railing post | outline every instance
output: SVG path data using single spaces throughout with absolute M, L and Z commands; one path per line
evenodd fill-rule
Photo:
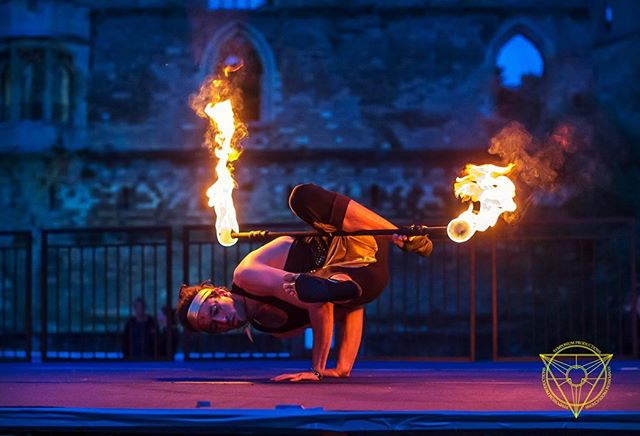
M 188 285 L 189 279 L 189 250 L 190 228 L 187 226 L 183 226 L 182 230 L 183 254 L 183 283 Z M 184 327 L 182 337 L 182 347 L 185 361 L 188 360 L 189 352 L 190 332 Z
M 630 310 L 632 334 L 632 356 L 636 359 L 640 357 L 639 353 L 638 334 L 638 296 L 637 289 L 636 266 L 636 222 L 633 218 L 630 222 L 630 251 L 629 255 L 631 282 L 631 301 Z
M 41 233 L 41 244 L 40 267 L 40 277 L 41 299 L 41 341 L 40 345 L 41 355 L 41 360 L 44 361 L 47 359 L 47 343 L 48 337 L 47 333 L 48 295 L 48 287 L 47 274 L 48 260 L 47 256 L 48 250 L 48 231 L 44 230 Z
M 32 325 L 33 321 L 32 310 L 32 291 L 33 293 L 32 284 L 32 278 L 33 268 L 32 261 L 33 263 L 32 252 L 33 236 L 30 230 L 26 235 L 27 240 L 26 243 L 26 252 L 25 256 L 26 264 L 25 298 L 25 334 L 26 358 L 29 363 L 32 359 L 32 331 L 33 327 Z
M 497 243 L 495 233 L 492 233 L 491 242 L 491 290 L 492 312 L 492 355 L 493 361 L 497 361 L 499 356 L 498 343 L 498 307 L 497 284 Z
M 469 351 L 470 361 L 476 361 L 476 245 L 475 240 L 471 240 L 470 257 L 470 300 L 469 305 L 470 339 L 470 347 Z
M 167 312 L 166 316 L 167 322 L 167 334 L 165 346 L 165 351 L 167 360 L 173 360 L 175 351 L 173 348 L 173 329 L 176 324 L 177 320 L 173 310 L 172 281 L 173 248 L 172 243 L 173 234 L 172 227 L 168 227 L 165 231 L 166 255 L 166 273 L 167 299 L 166 304 Z

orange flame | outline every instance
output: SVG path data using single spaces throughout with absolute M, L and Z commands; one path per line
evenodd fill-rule
M 512 163 L 505 167 L 500 167 L 492 164 L 478 165 L 468 164 L 465 169 L 465 176 L 457 178 L 454 187 L 455 195 L 463 201 L 471 201 L 469 208 L 448 224 L 447 231 L 449 237 L 455 242 L 464 242 L 468 240 L 478 231 L 483 231 L 495 225 L 500 215 L 504 212 L 514 212 L 517 207 L 513 199 L 516 194 L 516 189 L 514 184 L 506 175 L 516 166 Z M 474 210 L 474 203 L 479 203 L 479 210 Z
M 225 65 L 223 69 L 224 76 L 227 77 L 232 73 L 237 71 L 244 67 L 244 64 L 242 60 L 238 60 L 238 62 L 237 63 Z
M 241 102 L 240 93 L 240 88 L 232 85 L 232 78 L 227 78 L 230 72 L 236 71 L 242 67 L 241 60 L 238 65 L 223 70 L 224 74 L 214 78 L 208 78 L 200 89 L 198 94 L 191 96 L 191 105 L 198 115 L 209 120 L 209 128 L 205 137 L 207 145 L 217 159 L 215 170 L 217 179 L 206 191 L 209 206 L 214 208 L 216 217 L 215 224 L 217 239 L 220 244 L 227 247 L 235 244 L 238 240 L 231 236 L 232 232 L 239 232 L 239 227 L 232 195 L 236 185 L 232 175 L 233 169 L 233 162 L 238 159 L 242 151 L 239 142 L 247 133 L 245 125 L 234 116 L 234 109 L 238 110 L 237 105 Z
M 217 177 L 216 182 L 210 186 L 206 193 L 209 207 L 213 207 L 216 215 L 216 221 L 215 225 L 218 242 L 224 246 L 233 246 L 238 240 L 232 237 L 230 233 L 239 231 L 235 208 L 232 197 L 232 192 L 236 185 L 228 164 L 237 158 L 238 151 L 233 148 L 231 143 L 235 130 L 234 115 L 230 99 L 213 105 L 209 102 L 203 111 L 217 127 L 217 132 L 214 139 L 216 145 L 215 155 L 218 159 L 215 170 Z

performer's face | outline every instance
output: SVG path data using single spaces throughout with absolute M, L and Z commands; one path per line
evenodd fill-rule
M 244 320 L 240 317 L 233 300 L 229 292 L 222 290 L 215 290 L 202 305 L 198 312 L 198 329 L 211 333 L 219 333 L 240 327 L 244 324 Z

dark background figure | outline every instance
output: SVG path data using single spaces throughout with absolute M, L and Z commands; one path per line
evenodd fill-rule
M 175 322 L 175 309 L 171 307 L 163 306 L 161 310 L 158 313 L 159 338 L 158 345 L 158 352 L 160 357 L 165 357 L 173 361 L 178 345 L 179 332 Z
M 128 319 L 124 329 L 123 338 L 123 352 L 124 358 L 131 359 L 140 359 L 140 360 L 159 357 L 158 337 L 159 331 L 158 324 L 156 320 L 153 316 L 146 314 L 146 305 L 145 301 L 142 297 L 138 297 L 134 302 L 133 307 L 134 314 Z

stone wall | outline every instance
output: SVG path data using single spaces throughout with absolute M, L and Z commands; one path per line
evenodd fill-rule
M 89 8 L 88 67 L 86 74 L 86 128 L 16 121 L 0 126 L 6 134 L 1 141 L 2 228 L 208 223 L 211 217 L 204 194 L 212 180 L 213 163 L 201 146 L 205 125 L 189 108 L 189 98 L 212 68 L 226 36 L 239 34 L 253 44 L 263 65 L 261 120 L 250 123 L 245 153 L 237 165 L 237 201 L 241 222 L 291 221 L 286 205 L 287 192 L 297 183 L 311 181 L 348 194 L 388 216 L 399 220 L 445 216 L 460 209 L 450 191 L 454 177 L 468 159 L 484 159 L 491 135 L 513 118 L 529 120 L 532 131 L 547 131 L 554 120 L 592 110 L 597 101 L 620 108 L 620 113 L 606 115 L 637 137 L 637 95 L 624 92 L 640 64 L 624 55 L 638 46 L 637 38 L 623 39 L 615 45 L 599 45 L 589 2 L 484 1 L 474 2 L 405 2 L 394 8 L 384 2 L 362 1 L 340 8 L 336 2 L 269 2 L 266 7 L 250 11 L 206 10 L 206 2 L 145 1 L 80 3 Z M 494 64 L 498 49 L 514 33 L 523 33 L 541 50 L 545 63 L 545 75 L 536 86 L 535 97 L 511 112 L 498 109 L 499 77 Z M 25 135 L 35 142 L 43 131 L 50 140 L 41 147 L 26 146 Z M 630 68 L 595 68 L 627 60 Z M 78 44 L 52 34 L 55 44 Z M 26 8 L 28 2 L 15 1 L 12 8 Z M 83 134 L 63 136 L 69 130 Z M 2 40 L 6 47 L 15 36 Z M 10 134 L 18 126 L 21 136 Z

